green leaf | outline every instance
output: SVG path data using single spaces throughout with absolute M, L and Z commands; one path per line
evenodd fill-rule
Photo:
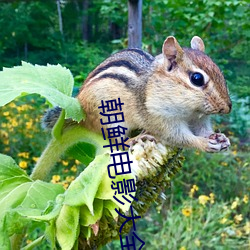
M 32 182 L 30 178 L 26 174 L 26 173 L 19 168 L 12 158 L 4 155 L 0 155 L 1 162 L 0 167 L 0 201 L 1 205 L 0 216 L 0 221 L 1 249 L 5 249 L 9 244 L 9 237 L 15 233 L 21 233 L 23 228 L 29 224 L 31 220 L 36 220 L 31 217 L 40 216 L 45 212 L 50 214 L 47 219 L 55 219 L 58 215 L 61 209 L 63 199 L 57 198 L 58 194 L 64 193 L 64 188 L 60 185 L 50 183 L 46 183 L 39 180 Z
M 117 218 L 118 216 L 117 212 L 115 210 L 116 207 L 118 210 L 119 206 L 112 201 L 110 200 L 104 200 L 103 207 L 108 210 L 110 214 L 111 214 L 113 218 Z
M 36 93 L 44 97 L 54 106 L 59 106 L 65 110 L 66 114 L 66 118 L 71 118 L 74 120 L 78 121 L 78 122 L 84 118 L 83 110 L 80 104 L 76 98 L 71 97 L 73 89 L 74 80 L 70 71 L 64 67 L 60 65 L 49 65 L 45 66 L 33 65 L 22 61 L 22 66 L 17 66 L 13 68 L 4 68 L 2 72 L 0 72 L 0 107 L 8 103 L 13 100 L 18 96 Z
M 0 202 L 1 204 L 0 217 L 0 221 L 3 220 L 5 214 L 7 210 L 14 208 L 21 204 L 25 197 L 28 191 L 32 184 L 32 182 L 27 182 L 29 183 L 24 183 L 20 185 L 15 188 L 3 198 L 2 198 Z
M 53 200 L 57 197 L 58 194 L 64 193 L 64 189 L 61 185 L 50 183 L 43 182 L 39 180 L 33 182 L 28 191 L 26 196 L 20 206 L 21 208 L 25 208 L 28 212 L 28 209 L 36 209 L 42 212 L 47 206 L 48 201 Z
M 80 225 L 83 226 L 87 226 L 95 224 L 102 216 L 103 212 L 103 203 L 104 201 L 99 199 L 95 199 L 93 203 L 93 214 L 92 214 L 86 205 L 82 206 L 81 205 L 80 212 Z
M 10 241 L 7 233 L 5 232 L 1 229 L 1 224 L 0 227 L 0 249 L 3 250 L 9 250 L 11 249 L 10 245 Z
M 85 227 L 81 226 L 80 229 L 81 235 L 85 236 L 84 237 L 84 238 L 89 239 L 91 237 L 92 231 L 91 227 Z
M 25 176 L 16 176 L 18 177 L 14 177 L 10 178 L 0 181 L 0 200 L 6 196 L 9 193 L 18 186 L 22 184 L 23 183 L 27 182 L 31 182 L 30 178 L 29 178 Z
M 45 234 L 46 239 L 50 242 L 51 246 L 51 249 L 57 249 L 55 248 L 56 242 L 56 230 L 55 221 L 51 221 L 46 227 Z
M 96 157 L 94 161 L 92 161 L 88 167 L 71 183 L 68 189 L 65 193 L 65 197 L 64 204 L 72 206 L 81 206 L 86 204 L 92 214 L 93 214 L 93 203 L 96 193 L 105 173 L 107 172 L 107 167 L 109 163 L 110 158 L 109 154 L 104 154 Z
M 11 157 L 6 155 L 0 154 L 0 181 L 3 180 L 5 180 L 9 178 L 20 176 L 25 176 L 28 178 L 27 174 L 21 169 Z
M 79 232 L 79 220 L 80 208 L 78 207 L 74 207 L 66 205 L 64 205 L 56 221 L 56 237 L 62 249 L 67 250 L 71 250 L 73 247 L 78 236 Z
M 78 142 L 80 143 L 75 144 L 67 150 L 66 154 L 67 154 L 75 159 L 76 159 L 85 164 L 86 165 L 93 161 L 94 157 L 95 157 L 96 151 L 95 147 L 91 144 L 83 142 Z
M 59 214 L 63 205 L 61 204 L 56 203 L 53 208 L 52 211 L 51 211 L 47 213 L 44 212 L 42 215 L 27 215 L 26 213 L 26 217 L 27 216 L 31 219 L 38 221 L 44 221 L 49 222 L 55 219 L 56 219 L 56 218 Z M 25 214 L 20 211 L 19 212 L 20 214 L 25 215 Z
M 115 190 L 111 188 L 111 185 L 115 186 L 116 188 L 117 184 L 115 183 L 119 182 L 123 182 L 123 180 L 134 179 L 136 183 L 135 176 L 134 178 L 133 174 L 129 174 L 117 175 L 115 179 L 110 179 L 108 173 L 108 171 L 107 170 L 104 174 L 101 182 L 95 197 L 100 199 L 107 200 L 112 200 L 118 207 L 122 209 L 123 213 L 124 212 L 128 211 L 130 204 L 129 202 L 124 202 L 124 204 L 125 205 L 123 205 L 113 198 L 115 191 Z M 121 196 L 125 195 L 123 193 L 119 194 L 117 193 L 115 196 L 118 200 L 123 201 L 124 201 L 124 198 Z M 114 177 L 114 169 L 110 169 L 112 177 L 113 175 Z M 135 192 L 131 192 L 130 194 L 134 196 L 135 196 Z M 128 199 L 130 199 L 131 200 L 132 199 L 128 197 Z M 114 183 L 114 184 L 112 183 L 113 181 Z

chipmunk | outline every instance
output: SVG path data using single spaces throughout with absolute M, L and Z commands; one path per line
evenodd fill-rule
M 162 54 L 155 57 L 139 49 L 126 49 L 112 55 L 93 70 L 88 76 L 77 97 L 86 114 L 86 119 L 82 125 L 96 132 L 101 133 L 100 110 L 101 102 L 120 98 L 124 104 L 122 108 L 125 121 L 118 124 L 128 129 L 124 137 L 128 136 L 132 130 L 141 129 L 148 135 L 153 136 L 155 140 L 167 145 L 181 147 L 191 147 L 208 152 L 218 152 L 226 149 L 231 145 L 228 139 L 223 133 L 214 133 L 210 120 L 210 114 L 226 114 L 230 112 L 232 106 L 225 80 L 218 66 L 204 53 L 205 47 L 202 39 L 195 35 L 191 41 L 191 48 L 182 48 L 174 36 L 168 36 L 164 42 L 162 48 Z

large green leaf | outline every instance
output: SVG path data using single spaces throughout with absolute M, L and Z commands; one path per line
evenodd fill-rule
M 65 193 L 65 198 L 64 203 L 71 206 L 79 206 L 86 205 L 93 215 L 93 203 L 96 193 L 105 173 L 107 171 L 107 167 L 109 163 L 110 158 L 109 154 L 104 154 L 96 157 L 94 161 L 78 176 L 76 180 L 72 182 L 68 189 Z
M 9 156 L 1 154 L 0 155 L 0 181 L 3 180 L 5 180 L 9 178 L 20 176 L 23 176 L 21 175 L 28 177 L 26 173 L 18 166 L 14 160 L 14 159 Z M 0 189 L 1 192 L 3 190 L 1 189 Z
M 25 198 L 24 199 L 20 205 L 20 206 L 28 211 L 29 208 L 40 210 L 42 213 L 47 206 L 48 201 L 53 200 L 51 201 L 55 200 L 58 194 L 64 193 L 64 189 L 61 185 L 50 183 L 43 182 L 39 180 L 38 180 L 34 182 L 33 182 L 28 191 Z
M 49 214 L 48 219 L 55 219 L 61 210 L 63 199 L 60 198 L 58 194 L 64 193 L 64 189 L 61 185 L 43 182 L 39 180 L 35 181 L 31 180 L 24 171 L 20 169 L 11 157 L 4 155 L 0 155 L 0 202 L 1 206 L 0 213 L 0 249 L 9 249 L 9 237 L 15 233 L 21 233 L 24 227 L 30 224 L 31 220 L 37 220 L 44 223 L 44 217 L 42 221 L 36 218 L 46 213 Z
M 8 103 L 13 100 L 17 97 L 23 95 L 36 93 L 44 97 L 54 106 L 59 106 L 65 110 L 66 114 L 66 118 L 71 118 L 74 120 L 79 121 L 83 119 L 84 115 L 80 104 L 76 98 L 71 97 L 73 89 L 74 80 L 70 71 L 64 67 L 60 65 L 49 65 L 45 66 L 33 65 L 22 61 L 22 66 L 17 66 L 13 68 L 4 68 L 2 72 L 0 72 L 0 107 Z
M 14 189 L 18 186 L 26 182 L 31 182 L 31 180 L 26 176 L 16 176 L 18 177 L 13 177 L 3 180 L 0 181 L 0 200 L 6 196 Z
M 71 250 L 73 247 L 78 236 L 79 232 L 79 219 L 80 209 L 79 207 L 64 205 L 61 210 L 60 214 L 58 217 L 56 221 L 56 237 L 62 249 L 67 250 Z

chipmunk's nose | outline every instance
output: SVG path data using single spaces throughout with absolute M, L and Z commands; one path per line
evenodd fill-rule
M 230 112 L 232 108 L 232 104 L 231 99 L 224 107 L 219 110 L 219 113 L 223 114 L 227 114 L 230 113 Z

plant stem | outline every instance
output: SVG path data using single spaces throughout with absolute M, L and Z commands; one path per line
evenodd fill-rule
M 88 130 L 80 125 L 76 125 L 68 128 L 64 130 L 60 138 L 52 138 L 44 151 L 38 161 L 30 177 L 34 180 L 40 179 L 41 180 L 46 180 L 46 179 L 58 160 L 59 160 L 62 154 L 70 147 L 75 144 L 79 142 L 84 142 L 92 144 L 96 147 L 96 155 L 103 153 L 105 151 L 102 146 L 104 145 L 104 141 L 101 135 Z

